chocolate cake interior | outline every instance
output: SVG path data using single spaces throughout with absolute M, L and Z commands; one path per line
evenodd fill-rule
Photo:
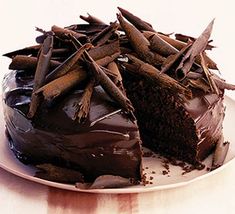
M 141 138 L 145 146 L 161 154 L 165 155 L 189 162 L 194 164 L 198 162 L 197 155 L 197 148 L 198 138 L 196 134 L 196 128 L 194 122 L 191 118 L 185 111 L 183 107 L 174 100 L 176 99 L 172 93 L 166 90 L 163 90 L 157 86 L 154 82 L 144 77 L 128 75 L 128 77 L 124 78 L 124 84 L 128 94 L 135 108 L 135 115 L 136 115 L 140 131 Z

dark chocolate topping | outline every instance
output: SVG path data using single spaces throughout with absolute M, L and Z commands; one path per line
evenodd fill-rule
M 32 89 L 32 79 L 15 78 L 16 72 L 11 72 L 5 78 L 3 83 L 4 99 L 4 112 L 6 121 L 6 125 L 11 138 L 12 147 L 18 155 L 21 153 L 25 162 L 36 164 L 49 163 L 78 170 L 85 175 L 85 181 L 90 181 L 98 176 L 108 174 L 119 175 L 128 178 L 140 179 L 140 173 L 139 168 L 141 164 L 141 159 L 140 142 L 137 125 L 128 118 L 112 101 L 98 85 L 95 89 L 95 92 L 92 101 L 90 113 L 85 123 L 81 124 L 71 119 L 70 112 L 73 111 L 73 101 L 81 97 L 79 90 L 69 95 L 50 108 L 41 108 L 33 120 L 27 119 L 26 114 L 30 101 L 30 97 Z

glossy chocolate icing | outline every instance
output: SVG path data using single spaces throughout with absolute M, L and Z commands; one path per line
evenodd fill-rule
M 77 170 L 83 174 L 86 182 L 92 181 L 100 175 L 117 175 L 126 178 L 130 178 L 140 182 L 141 178 L 141 154 L 139 133 L 136 123 L 130 120 L 115 104 L 106 94 L 100 86 L 96 86 L 92 97 L 90 112 L 86 121 L 81 124 L 71 119 L 71 115 L 74 111 L 73 103 L 81 98 L 82 91 L 78 89 L 74 91 L 62 99 L 56 101 L 56 105 L 44 108 L 42 104 L 42 106 L 33 120 L 28 119 L 26 115 L 28 111 L 32 89 L 33 79 L 29 74 L 25 76 L 15 71 L 11 71 L 5 77 L 3 83 L 4 114 L 6 123 L 6 127 L 9 134 L 12 149 L 18 158 L 25 163 L 37 165 L 37 164 L 50 163 L 59 166 Z

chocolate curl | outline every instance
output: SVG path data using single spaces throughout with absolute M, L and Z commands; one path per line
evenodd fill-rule
M 75 31 L 64 28 L 59 27 L 55 25 L 53 25 L 51 29 L 52 31 L 53 33 L 54 31 L 55 36 L 56 36 L 62 39 L 68 39 L 68 38 L 70 34 L 74 36 L 76 39 L 85 38 L 86 38 L 86 35 L 79 33 L 75 32 Z
M 106 23 L 99 19 L 94 16 L 93 16 L 88 13 L 86 14 L 89 16 L 86 17 L 82 15 L 80 15 L 80 18 L 85 21 L 88 22 L 88 23 L 94 25 L 92 24 L 101 25 L 106 25 Z
M 75 25 L 71 25 L 65 28 L 67 29 L 74 30 L 74 31 L 84 34 L 88 36 L 89 35 L 93 35 L 100 32 L 109 25 L 103 24 L 73 24 Z
M 18 55 L 37 55 L 38 52 L 41 47 L 41 45 L 35 45 L 33 46 L 32 46 L 21 49 L 7 53 L 2 56 L 5 56 L 11 58 L 13 58 Z
M 95 77 L 100 83 L 106 92 L 108 94 L 123 108 L 128 112 L 131 113 L 134 109 L 130 101 L 121 91 L 112 81 L 104 72 L 94 60 L 88 55 L 86 55 L 87 60 L 87 64 L 90 68 L 93 73 Z
M 129 178 L 125 178 L 120 176 L 110 175 L 102 175 L 98 177 L 97 177 L 94 182 L 90 185 L 89 189 L 96 189 L 113 188 L 121 188 L 133 185 L 136 184 Z M 78 187 L 77 184 L 76 187 Z
M 150 24 L 145 21 L 144 21 L 138 17 L 134 15 L 128 11 L 122 8 L 118 7 L 118 8 L 122 15 L 124 17 L 131 23 L 139 30 L 142 30 L 155 32 L 156 31 L 152 28 L 151 24 Z
M 224 82 L 226 81 L 222 79 L 218 76 L 213 73 L 211 77 L 219 89 L 224 90 L 224 89 L 231 90 L 235 90 L 235 85 Z
M 96 46 L 100 46 L 106 43 L 108 40 L 118 28 L 119 26 L 120 25 L 116 22 L 112 23 L 99 33 L 92 39 L 91 43 L 95 45 Z
M 122 77 L 117 65 L 115 62 L 111 62 L 107 65 L 107 69 L 113 73 L 113 74 L 117 77 L 113 79 L 113 81 L 118 88 L 124 93 L 125 93 L 125 91 L 124 87 L 122 83 Z
M 190 90 L 181 85 L 179 82 L 167 75 L 163 73 L 161 74 L 159 70 L 153 66 L 149 64 L 144 62 L 137 58 L 129 54 L 127 54 L 128 60 L 129 58 L 129 63 L 123 63 L 123 64 L 126 68 L 126 70 L 137 74 L 145 76 L 154 80 L 160 87 L 169 89 L 175 94 L 182 94 L 186 97 L 190 99 L 192 95 Z
M 38 171 L 36 171 L 35 176 L 36 177 L 46 180 L 63 183 L 67 183 L 74 184 L 77 182 L 82 182 L 83 184 L 84 180 L 83 175 L 79 172 L 78 171 L 66 168 L 59 167 L 51 164 L 50 163 L 46 163 L 44 164 L 36 165 L 36 168 L 40 170 Z
M 180 50 L 186 46 L 187 44 L 187 43 L 177 40 L 174 39 L 168 36 L 158 33 L 159 38 L 160 37 L 168 43 L 177 49 Z M 206 55 L 205 57 L 208 64 L 208 67 L 211 69 L 218 70 L 217 64 L 211 59 Z M 195 61 L 198 65 L 199 64 L 201 63 L 201 59 L 200 56 L 196 56 Z M 152 32 L 145 32 L 143 33 L 146 37 L 150 36 L 148 35 L 153 33 Z
M 150 49 L 154 51 L 155 51 L 161 55 L 166 57 L 172 54 L 174 54 L 178 53 L 178 50 L 174 47 L 168 43 L 157 34 L 159 33 L 148 32 L 147 34 L 146 32 L 142 34 L 149 40 L 150 44 Z
M 201 77 L 196 79 L 191 79 L 187 78 L 187 82 L 188 86 L 198 89 L 200 89 L 206 93 L 209 93 L 211 88 L 210 87 L 208 84 L 208 82 L 205 78 Z M 194 73 L 196 72 L 191 72 Z
M 31 101 L 28 114 L 26 115 L 30 118 L 32 118 L 35 114 L 39 105 L 40 100 L 38 96 L 35 96 L 34 92 L 38 89 L 44 84 L 46 75 L 48 73 L 51 55 L 52 55 L 53 41 L 53 36 L 47 36 L 43 43 L 40 54 L 34 78 L 34 82 L 33 91 L 31 97 Z
M 207 45 L 212 31 L 214 20 L 212 20 L 212 21 L 203 32 L 194 42 L 190 49 L 187 52 L 181 61 L 177 69 L 176 70 L 176 76 L 179 78 L 177 79 L 183 80 L 187 75 L 187 74 L 190 70 L 195 60 L 195 57 L 204 51 Z
M 38 60 L 38 58 L 36 57 L 31 57 L 22 55 L 18 55 L 18 56 L 13 57 L 12 61 L 9 66 L 9 69 L 14 70 L 35 70 L 37 66 Z M 50 60 L 50 69 L 54 69 L 55 68 L 61 64 L 60 62 L 54 60 Z
M 119 52 L 118 52 L 114 53 L 114 54 L 109 56 L 105 56 L 105 57 L 98 60 L 96 60 L 96 63 L 101 66 L 106 66 L 110 63 L 114 61 L 117 57 L 119 57 L 121 53 Z
M 219 90 L 212 77 L 212 75 L 206 64 L 204 57 L 204 54 L 202 53 L 200 53 L 201 59 L 201 65 L 206 76 L 212 92 L 216 93 L 218 95 L 220 94 Z
M 223 165 L 224 162 L 227 155 L 230 143 L 226 141 L 225 143 L 224 140 L 223 134 L 218 141 L 216 145 L 215 151 L 213 156 L 212 163 L 211 171 L 214 170 Z
M 93 77 L 89 82 L 84 90 L 82 97 L 79 103 L 74 103 L 75 108 L 76 108 L 74 116 L 71 118 L 74 120 L 78 119 L 79 124 L 80 123 L 86 119 L 90 110 L 90 103 L 92 94 L 94 89 L 95 84 L 95 80 Z
M 42 87 L 35 91 L 35 95 L 39 95 L 42 94 L 45 100 L 49 102 L 53 100 L 59 96 L 64 94 L 81 82 L 86 79 L 87 75 L 86 71 L 82 69 L 78 66 L 75 66 L 74 70 L 72 70 L 66 74 L 48 83 Z
M 173 55 L 171 55 L 167 58 L 166 59 L 161 68 L 161 73 L 165 73 L 171 69 L 176 63 L 185 53 L 191 46 L 192 44 L 189 43 L 189 44 L 180 50 L 180 51 Z
M 87 51 L 85 51 L 84 54 L 85 61 L 95 77 L 99 82 L 109 96 L 111 97 L 132 116 L 133 119 L 135 119 L 133 112 L 134 109 L 130 101 L 121 91 L 112 81 L 105 73 L 101 67 L 94 61 Z M 73 41 L 75 46 L 78 48 L 81 44 L 75 37 L 71 36 L 72 41 Z
M 162 66 L 160 65 L 164 62 L 165 58 L 160 55 L 156 53 L 154 53 L 149 49 L 150 45 L 149 41 L 145 38 L 143 34 L 135 27 L 124 20 L 122 16 L 119 14 L 117 14 L 117 17 L 119 21 L 121 26 L 125 32 L 127 37 L 133 48 L 141 59 L 155 66 Z
M 119 40 L 115 40 L 115 41 L 104 45 L 92 48 L 88 51 L 89 55 L 95 60 L 98 60 L 107 56 L 113 55 L 114 54 L 118 52 L 120 52 L 120 47 Z
M 71 35 L 70 37 L 71 41 L 74 45 L 77 50 L 81 47 L 82 47 L 82 45 L 76 38 Z M 100 66 L 105 73 L 107 75 L 111 77 L 112 78 L 117 76 L 113 76 L 115 75 L 107 69 L 102 66 Z M 85 49 L 83 56 L 84 55 L 88 58 L 90 58 L 91 57 L 89 53 L 89 51 L 88 53 Z M 101 64 L 104 63 L 104 64 L 106 63 L 102 61 L 103 60 L 102 58 L 101 61 L 98 61 L 100 60 L 96 60 Z M 93 55 L 97 56 L 96 54 Z M 85 58 L 84 59 L 85 61 Z
M 61 76 L 65 74 L 70 71 L 70 70 L 78 61 L 81 57 L 85 50 L 90 48 L 92 45 L 89 43 L 88 43 L 84 45 L 73 54 L 59 66 L 49 74 L 48 74 L 46 78 L 46 82 L 48 82 Z
M 177 34 L 179 33 L 175 34 L 175 36 L 176 40 L 177 40 L 187 43 L 189 41 L 194 41 L 197 39 L 195 38 L 187 35 L 181 34 Z M 208 44 L 213 41 L 211 40 L 209 41 L 208 42 L 208 43 L 206 47 L 206 50 L 213 50 L 211 49 L 215 48 L 215 46 Z

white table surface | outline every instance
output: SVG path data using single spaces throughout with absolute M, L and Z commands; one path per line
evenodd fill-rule
M 68 1 L 62 0 L 45 0 L 37 1 L 23 0 L 19 1 L 7 0 L 0 0 L 0 24 L 1 28 L 0 45 L 0 55 L 4 53 L 13 50 L 34 44 L 34 37 L 39 34 L 35 32 L 35 26 L 43 28 L 47 30 L 54 24 L 60 26 L 64 26 L 80 22 L 79 15 L 84 15 L 88 12 L 107 22 L 115 20 L 115 15 L 117 11 L 116 7 L 119 6 L 129 10 L 143 19 L 151 23 L 157 30 L 168 33 L 173 32 L 178 32 L 188 34 L 197 37 L 212 19 L 216 18 L 212 37 L 217 48 L 210 55 L 217 63 L 224 78 L 235 85 L 234 62 L 234 57 L 235 43 L 233 39 L 235 32 L 235 27 L 234 22 L 235 18 L 234 5 L 233 0 L 218 1 L 206 0 L 179 1 L 167 0 L 147 0 L 143 1 L 131 0 L 103 0 L 98 1 L 84 0 L 72 0 Z M 18 177 L 0 169 L 0 213 L 14 214 L 29 213 L 41 214 L 80 213 L 152 213 L 163 214 L 174 213 L 178 214 L 209 213 L 217 214 L 226 213 L 230 214 L 235 213 L 235 161 L 219 173 L 183 187 L 167 190 L 136 194 L 90 194 L 74 192 L 56 189 L 31 182 Z M 0 79 L 7 71 L 7 67 L 10 61 L 4 57 L 0 56 Z M 229 95 L 235 98 L 235 92 L 230 92 Z

